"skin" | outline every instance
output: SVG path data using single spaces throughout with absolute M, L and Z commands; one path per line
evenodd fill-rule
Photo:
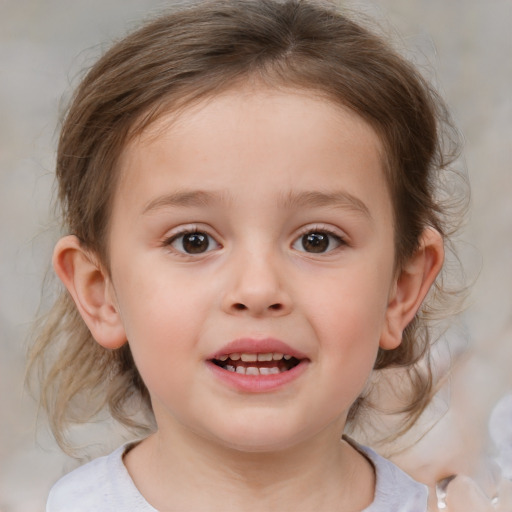
M 204 101 L 176 116 L 169 112 L 126 147 L 120 163 L 121 175 L 114 202 L 109 236 L 110 275 L 96 258 L 83 249 L 75 237 L 64 237 L 55 248 L 54 264 L 97 342 L 107 348 L 118 348 L 128 340 L 138 368 L 151 395 L 158 431 L 127 454 L 124 461 L 138 489 L 158 510 L 362 510 L 373 501 L 374 472 L 367 460 L 341 439 L 349 407 L 361 393 L 372 370 L 378 348 L 393 349 L 401 342 L 401 332 L 414 316 L 443 262 L 442 238 L 433 230 L 425 230 L 418 251 L 400 271 L 395 268 L 392 203 L 384 175 L 381 141 L 371 127 L 354 114 L 306 92 L 247 86 Z M 239 391 L 217 378 L 205 362 L 230 341 L 244 337 L 280 339 L 307 357 L 306 369 L 295 380 L 275 390 L 263 393 Z M 204 233 L 209 239 L 208 251 L 188 255 L 180 237 L 183 231 Z M 327 235 L 330 245 L 324 253 L 310 252 L 302 238 L 306 233 Z

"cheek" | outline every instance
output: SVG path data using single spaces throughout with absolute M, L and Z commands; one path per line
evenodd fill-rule
M 320 354 L 330 369 L 330 374 L 342 381 L 344 387 L 349 387 L 359 393 L 373 367 L 378 350 L 382 332 L 385 327 L 389 288 L 389 283 L 375 270 L 361 268 L 361 272 L 339 273 L 338 278 L 329 280 L 321 292 L 317 291 L 308 295 L 306 307 L 309 311 L 309 321 L 322 345 Z
M 308 294 L 305 298 L 305 309 L 309 310 L 312 317 L 312 322 L 326 334 L 319 339 L 326 337 L 330 338 L 329 333 L 345 333 L 347 338 L 361 337 L 367 339 L 380 334 L 380 330 L 384 322 L 387 308 L 391 279 L 384 277 L 391 272 L 379 272 L 374 269 L 362 267 L 357 273 L 353 269 L 343 270 L 315 285 L 307 287 Z
M 145 364 L 151 366 L 179 358 L 184 347 L 180 342 L 184 337 L 185 332 L 193 325 L 187 315 L 187 308 L 180 296 L 179 291 L 168 285 L 166 279 L 159 279 L 149 273 L 124 273 L 119 275 L 119 284 L 116 288 L 119 309 L 129 344 L 140 371 L 143 374 Z
M 187 330 L 195 324 L 193 320 L 194 314 L 200 311 L 206 294 L 200 279 L 194 279 L 189 276 L 184 277 L 180 272 L 170 272 L 165 264 L 157 264 L 153 261 L 144 261 L 121 268 L 117 276 L 116 294 L 129 339 L 136 338 L 151 334 L 159 334 L 156 339 L 162 339 L 171 336 L 179 338 L 182 330 Z

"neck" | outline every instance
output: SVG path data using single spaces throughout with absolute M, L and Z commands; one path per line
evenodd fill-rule
M 374 485 L 373 469 L 366 459 L 347 443 L 341 440 L 341 430 L 336 424 L 304 443 L 278 451 L 266 452 L 247 452 L 219 445 L 183 429 L 173 429 L 172 435 L 161 430 L 144 441 L 126 456 L 125 463 L 137 487 L 149 503 L 162 512 L 177 510 L 241 510 L 245 512 L 294 510 L 298 511 L 360 511 L 373 501 Z

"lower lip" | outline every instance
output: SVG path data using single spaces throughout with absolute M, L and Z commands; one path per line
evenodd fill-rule
M 277 374 L 265 375 L 247 375 L 225 370 L 212 362 L 207 360 L 207 365 L 216 377 L 231 387 L 239 391 L 251 393 L 260 393 L 273 391 L 283 387 L 295 380 L 304 373 L 309 363 L 305 360 L 303 360 L 291 369 Z

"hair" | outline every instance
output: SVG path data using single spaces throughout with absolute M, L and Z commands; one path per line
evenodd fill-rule
M 358 114 L 377 132 L 384 146 L 385 171 L 394 210 L 396 267 L 398 271 L 417 248 L 425 227 L 436 228 L 447 245 L 461 216 L 447 204 L 443 186 L 458 150 L 447 110 L 436 92 L 406 59 L 399 55 L 388 42 L 338 10 L 334 5 L 302 0 L 210 0 L 159 16 L 112 46 L 88 72 L 75 92 L 63 123 L 57 152 L 56 173 L 64 231 L 76 235 L 110 272 L 108 246 L 109 222 L 119 171 L 119 158 L 127 143 L 165 112 L 177 110 L 253 79 L 267 86 L 311 91 Z M 40 368 L 42 406 L 47 412 L 53 433 L 61 446 L 66 450 L 66 429 L 72 423 L 86 421 L 105 408 L 123 425 L 139 428 L 133 412 L 141 407 L 148 422 L 153 421 L 149 394 L 135 366 L 128 343 L 116 350 L 107 350 L 94 341 L 68 293 L 62 288 L 59 298 L 43 320 L 30 355 L 30 366 Z M 374 369 L 403 368 L 406 374 L 409 392 L 401 410 L 406 416 L 404 432 L 415 422 L 432 397 L 433 379 L 429 353 L 432 344 L 431 327 L 439 310 L 445 310 L 450 293 L 444 288 L 442 274 L 412 322 L 406 327 L 401 345 L 393 350 L 379 350 Z M 355 422 L 366 398 L 362 395 L 351 408 L 348 421 Z

